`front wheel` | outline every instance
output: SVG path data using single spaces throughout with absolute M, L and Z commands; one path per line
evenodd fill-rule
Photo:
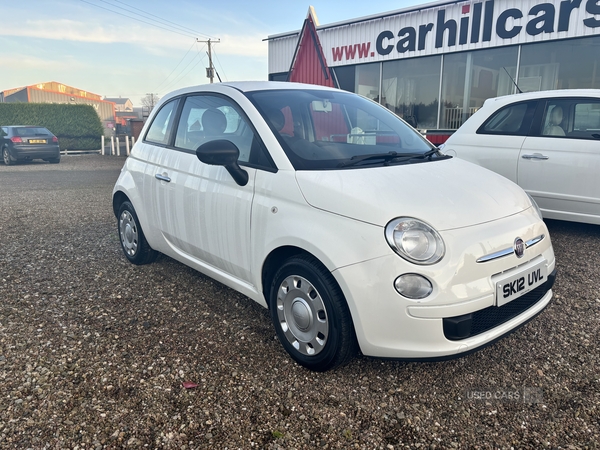
M 7 147 L 4 147 L 2 151 L 3 160 L 5 165 L 11 165 L 14 163 L 10 155 L 9 151 Z
M 270 310 L 273 323 L 280 341 L 292 358 L 300 364 L 314 371 L 325 371 L 347 363 L 357 350 L 357 343 L 349 310 L 342 292 L 330 272 L 314 258 L 306 255 L 300 255 L 288 259 L 277 272 L 272 282 L 270 296 Z
M 149 244 L 146 240 L 134 208 L 130 202 L 125 201 L 120 206 L 117 218 L 118 222 L 118 230 L 122 249 L 125 255 L 130 262 L 137 265 L 149 264 L 155 260 L 157 256 L 157 252 L 151 248 Z

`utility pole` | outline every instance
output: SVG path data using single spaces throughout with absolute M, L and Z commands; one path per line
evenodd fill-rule
M 213 83 L 215 72 L 214 66 L 212 62 L 212 50 L 211 45 L 214 44 L 221 42 L 219 38 L 216 42 L 214 40 L 213 42 L 210 38 L 206 41 L 202 41 L 198 39 L 197 38 L 197 42 L 203 43 L 207 43 L 208 47 L 209 67 L 206 68 L 207 79 L 209 77 L 211 85 Z

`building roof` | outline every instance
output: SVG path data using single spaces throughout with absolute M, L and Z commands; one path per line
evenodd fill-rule
M 116 97 L 118 98 L 110 97 L 105 97 L 104 100 L 106 101 L 113 102 L 116 104 L 126 104 L 126 103 L 131 100 L 128 98 Z
M 11 89 L 9 89 L 2 91 L 5 97 L 25 89 L 32 90 L 37 90 L 56 93 L 66 95 L 72 95 L 97 101 L 103 101 L 101 95 L 95 94 L 88 91 L 77 88 L 54 81 L 49 81 Z
M 380 19 L 388 17 L 427 9 L 438 6 L 442 6 L 461 2 L 461 0 L 440 0 L 404 8 L 356 18 L 332 23 L 324 25 L 317 25 L 316 28 L 318 31 L 330 28 L 334 28 L 347 25 L 351 25 L 376 19 Z M 298 30 L 285 32 L 268 36 L 264 41 L 274 40 L 285 37 L 294 36 L 301 33 L 302 29 Z

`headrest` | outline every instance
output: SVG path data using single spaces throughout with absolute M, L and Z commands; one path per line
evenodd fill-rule
M 266 114 L 268 120 L 278 132 L 284 128 L 285 122 L 285 117 L 282 111 L 274 108 L 267 111 Z
M 227 127 L 227 119 L 223 112 L 215 108 L 212 108 L 205 111 L 202 116 L 201 120 L 203 129 L 206 134 L 213 135 L 223 134 Z

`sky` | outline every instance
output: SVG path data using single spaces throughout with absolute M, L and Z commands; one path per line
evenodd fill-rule
M 213 45 L 213 62 L 222 81 L 268 80 L 268 44 L 264 40 L 268 36 L 300 29 L 312 4 L 321 25 L 392 11 L 428 2 L 421 0 L 380 0 L 376 2 L 361 0 L 316 0 L 305 2 L 298 0 L 265 1 L 255 0 L 19 0 L 0 0 L 3 20 L 0 29 L 0 91 L 45 82 L 54 81 L 107 97 L 130 98 L 135 106 L 141 106 L 141 99 L 150 93 L 160 96 L 181 87 L 208 83 L 206 76 L 208 61 L 206 44 L 198 41 L 219 41 Z

